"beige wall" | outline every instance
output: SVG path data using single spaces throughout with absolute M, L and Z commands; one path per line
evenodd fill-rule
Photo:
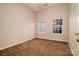
M 75 33 L 79 33 L 79 30 L 77 32 L 77 29 L 79 29 L 79 24 L 78 21 L 79 23 L 79 18 L 78 20 L 79 16 L 79 4 L 75 3 L 77 4 L 73 3 L 75 4 L 71 4 L 69 5 L 70 7 L 69 11 L 70 9 L 70 13 L 69 17 L 70 15 L 69 20 L 69 45 L 73 54 L 74 55 L 79 56 L 79 42 L 78 44 L 77 40 L 79 37 L 75 35 Z M 78 27 L 77 28 L 77 26 L 78 26 Z
M 0 4 L 0 23 L 1 21 L 0 26 L 0 49 L 3 49 L 8 47 L 11 46 L 18 44 L 23 42 L 34 38 L 35 36 L 35 26 L 34 13 L 29 9 L 22 4 Z
M 75 12 L 75 6 L 77 5 L 73 4 L 70 4 L 69 8 L 70 12 L 69 17 L 69 44 L 73 54 L 75 53 L 73 48 L 75 48 L 73 36 L 73 33 L 75 30 L 74 26 L 75 22 L 75 15 L 76 17 Z
M 54 7 L 49 8 L 43 11 L 41 11 L 37 14 L 38 16 L 37 25 L 37 38 L 43 38 L 53 40 L 66 41 L 67 43 L 68 37 L 68 21 L 69 23 L 68 18 L 68 5 L 66 4 L 62 4 L 58 5 Z M 63 20 L 63 34 L 59 35 L 61 34 L 53 34 L 52 31 L 52 27 L 51 23 L 52 25 L 52 20 L 55 19 L 59 19 L 57 18 L 62 18 Z M 39 30 L 38 24 L 41 19 L 45 20 L 46 24 L 46 28 L 45 26 L 46 29 L 44 33 L 40 33 L 38 30 Z

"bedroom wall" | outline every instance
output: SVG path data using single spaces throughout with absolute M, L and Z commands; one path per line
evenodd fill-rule
M 79 56 L 79 42 L 77 42 L 77 40 L 79 37 L 79 36 L 75 35 L 75 33 L 79 33 L 79 3 L 72 3 L 70 4 L 69 5 L 69 9 L 70 13 L 69 16 L 70 14 L 69 19 L 69 42 L 68 42 L 72 52 L 74 56 Z
M 47 9 L 44 9 L 44 10 L 37 13 L 37 17 L 38 15 L 37 20 L 37 38 L 41 38 L 53 40 L 62 41 L 67 42 L 68 40 L 68 21 L 69 23 L 68 16 L 68 5 L 66 4 L 61 4 L 59 5 L 58 5 L 51 7 Z M 53 32 L 52 29 L 52 20 L 56 19 L 60 19 L 61 17 L 63 20 L 63 34 L 55 34 L 51 32 Z M 39 32 L 39 25 L 38 25 L 40 20 L 44 20 L 46 24 L 45 28 L 45 32 Z
M 35 36 L 35 23 L 34 16 L 35 16 L 33 12 L 33 11 L 28 8 L 23 5 L 25 4 L 0 4 L 0 50 L 14 45 L 27 41 L 34 38 Z

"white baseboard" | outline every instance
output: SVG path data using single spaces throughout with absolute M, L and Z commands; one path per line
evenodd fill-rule
M 23 41 L 19 42 L 6 46 L 5 46 L 1 48 L 0 49 L 1 50 L 14 46 L 22 43 L 30 40 L 34 39 L 34 37 L 30 37 L 32 38 L 26 39 Z M 63 41 L 59 40 L 55 39 L 57 40 L 53 39 L 47 39 L 48 40 L 54 40 L 57 41 L 66 42 L 68 41 Z M 42 39 L 46 39 L 47 38 L 40 38 Z
M 14 46 L 22 43 L 30 40 L 34 39 L 34 37 L 30 37 L 32 38 L 26 39 L 23 41 L 19 42 L 6 46 L 5 46 L 1 48 L 0 49 L 1 50 Z
M 75 55 L 72 48 L 71 47 L 70 43 L 68 42 L 70 48 L 73 55 L 74 57 Z
M 51 38 L 53 39 L 49 38 L 41 37 L 36 37 L 38 38 L 50 40 L 52 40 L 64 42 L 68 42 L 69 41 L 65 40 L 60 39 L 62 40 L 58 39 Z

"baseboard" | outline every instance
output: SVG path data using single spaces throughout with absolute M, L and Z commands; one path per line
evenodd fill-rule
M 0 50 L 6 49 L 13 46 L 23 43 L 30 40 L 35 39 L 33 38 L 29 38 L 31 39 L 26 39 L 23 41 L 15 43 L 11 45 L 0 48 Z
M 68 42 L 68 40 L 59 39 L 47 37 L 35 37 L 37 38 L 46 39 L 51 40 L 60 41 L 64 42 Z
M 65 41 L 63 41 L 53 40 L 42 38 L 34 38 L 37 39 L 41 39 L 46 40 L 55 41 L 65 43 L 69 43 Z
M 48 39 L 40 38 L 36 38 L 32 37 L 32 38 L 26 40 L 26 39 L 23 41 L 15 43 L 11 45 L 0 48 L 0 50 L 1 50 L 14 46 L 25 42 L 33 39 L 41 39 L 48 40 L 61 42 L 65 43 L 69 43 L 68 42 L 55 40 Z
M 73 55 L 74 57 L 75 55 L 72 48 L 71 47 L 69 43 L 68 41 L 68 43 L 70 48 Z

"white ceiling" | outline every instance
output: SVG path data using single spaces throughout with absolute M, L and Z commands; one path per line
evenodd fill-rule
M 60 5 L 62 3 L 28 3 L 24 4 L 26 5 L 34 11 L 37 12 L 46 8 L 51 7 L 49 6 L 54 7 Z

